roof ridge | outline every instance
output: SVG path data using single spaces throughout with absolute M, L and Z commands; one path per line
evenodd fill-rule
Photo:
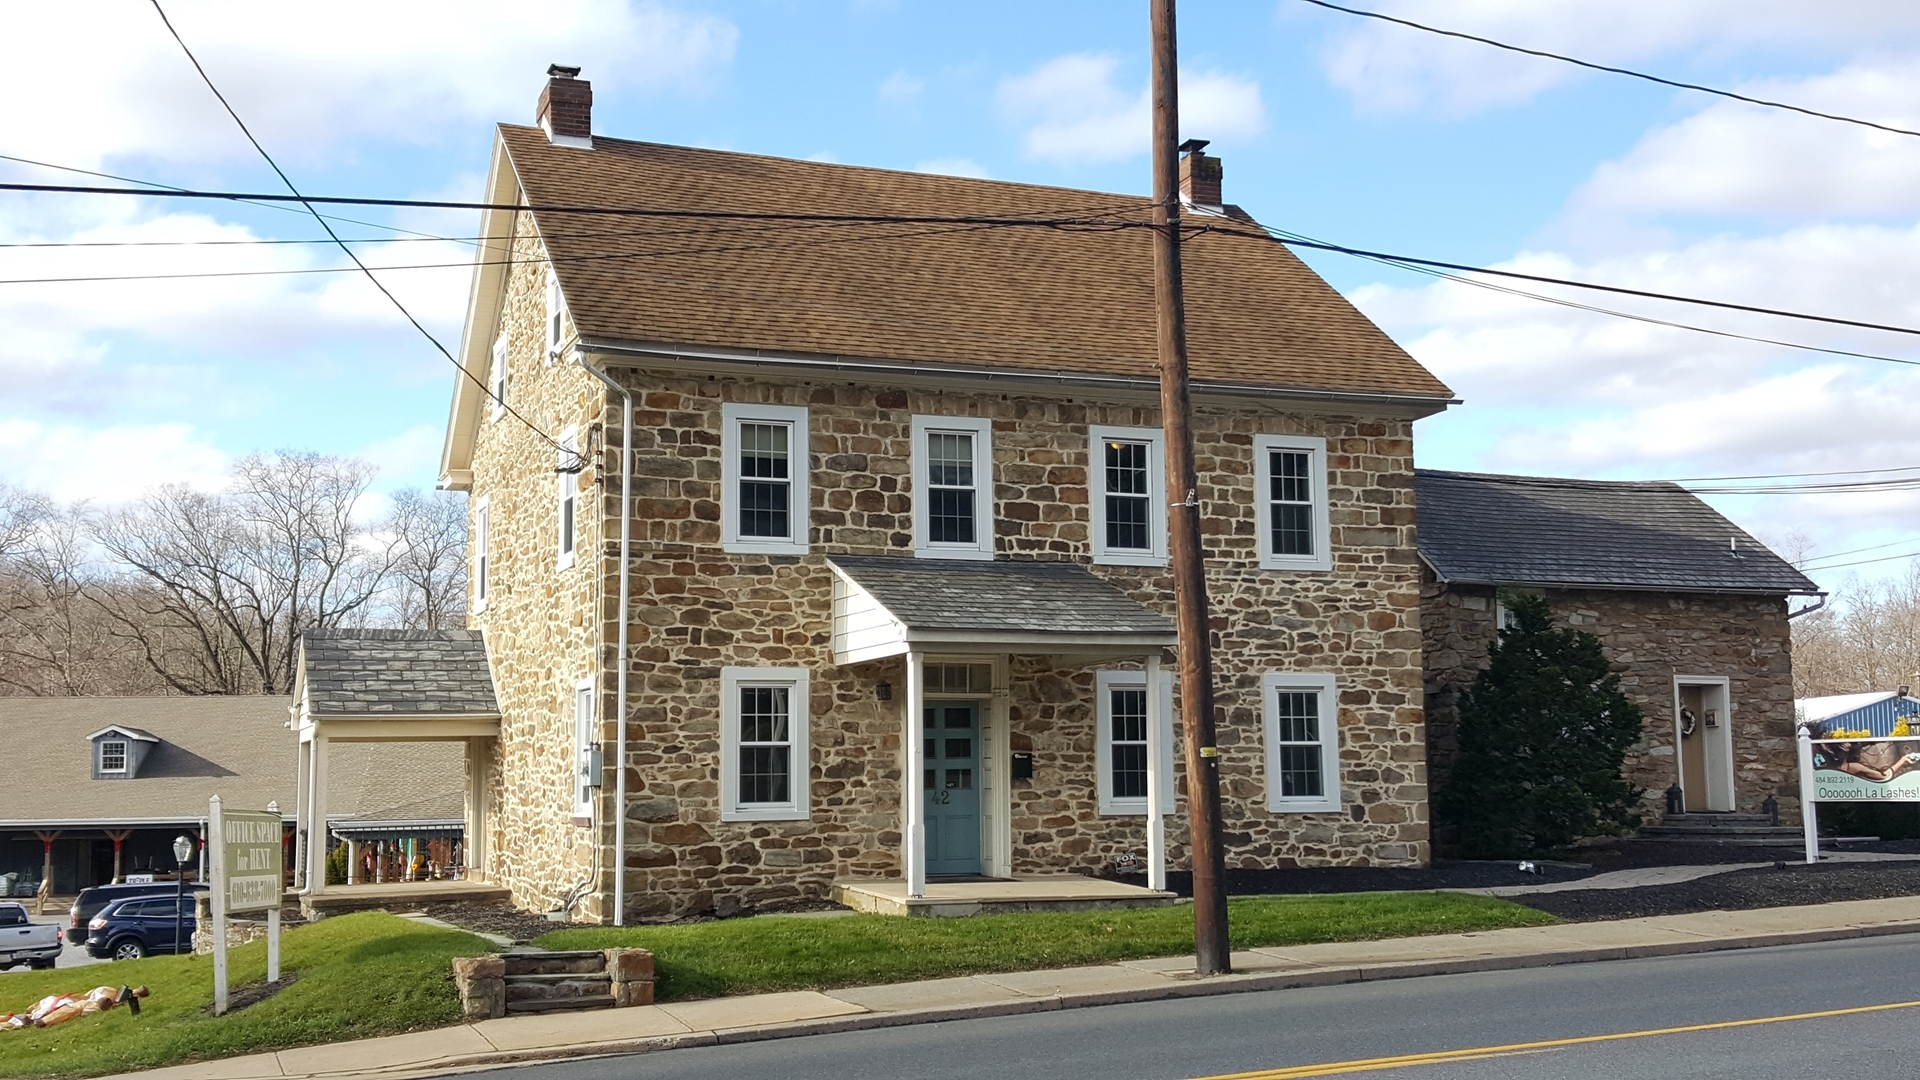
M 1416 467 L 1415 474 L 1420 476 L 1544 487 L 1555 486 L 1609 488 L 1654 488 L 1692 493 L 1675 481 L 1658 479 L 1632 480 L 1612 480 L 1572 477 L 1558 477 L 1522 474 L 1501 474 Z

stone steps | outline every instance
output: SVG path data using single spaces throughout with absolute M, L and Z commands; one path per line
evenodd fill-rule
M 588 1010 L 648 1004 L 652 1003 L 653 957 L 643 949 L 547 952 L 526 947 L 491 956 L 453 960 L 454 978 L 460 989 L 464 1017 L 481 1019 L 506 1015 Z
M 1653 841 L 1709 843 L 1749 846 L 1792 846 L 1803 842 L 1802 830 L 1796 827 L 1774 825 L 1768 816 L 1760 814 L 1691 812 L 1665 815 L 1660 824 L 1642 826 L 1638 839 Z

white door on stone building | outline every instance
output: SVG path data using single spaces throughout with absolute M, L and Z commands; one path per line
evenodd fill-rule
M 1724 677 L 1681 676 L 1676 678 L 1674 724 L 1678 778 L 1687 812 L 1732 812 L 1736 807 L 1735 796 L 1733 730 L 1729 680 Z

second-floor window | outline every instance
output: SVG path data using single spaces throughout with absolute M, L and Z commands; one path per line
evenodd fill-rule
M 557 468 L 558 537 L 558 569 L 565 569 L 574 565 L 577 540 L 578 471 L 580 460 L 577 450 L 577 433 L 571 430 L 561 436 Z
M 1092 548 L 1094 562 L 1135 565 L 1164 565 L 1166 558 L 1166 504 L 1162 432 L 1147 428 L 1095 427 L 1091 429 L 1089 475 L 1091 484 Z
M 122 773 L 127 770 L 128 758 L 128 743 L 120 740 L 104 740 L 99 744 L 100 762 L 99 771 L 103 773 Z
M 489 375 L 490 415 L 492 419 L 497 419 L 505 413 L 508 384 L 508 351 L 507 340 L 504 333 L 494 344 L 491 354 L 491 366 Z
M 984 418 L 916 416 L 912 422 L 915 537 L 917 554 L 927 557 L 989 559 L 993 557 L 991 422 Z
M 1259 525 L 1260 563 L 1263 568 L 1287 570 L 1327 570 L 1331 568 L 1328 517 L 1326 439 L 1314 437 L 1266 435 L 1254 438 L 1256 477 L 1255 505 Z
M 563 300 L 557 274 L 550 269 L 547 278 L 546 327 L 546 357 L 549 364 L 556 362 L 562 341 L 563 319 Z
M 490 506 L 488 498 L 483 496 L 475 502 L 472 548 L 473 554 L 473 573 L 474 609 L 476 613 L 485 610 L 490 592 L 490 573 L 491 565 L 489 544 Z
M 808 538 L 808 428 L 805 408 L 769 405 L 729 404 L 723 406 L 723 545 L 728 551 L 779 554 L 806 554 Z

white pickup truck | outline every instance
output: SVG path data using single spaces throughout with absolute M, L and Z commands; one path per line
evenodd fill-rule
M 52 969 L 62 951 L 59 926 L 52 924 L 34 924 L 29 919 L 27 910 L 22 904 L 0 902 L 0 970 L 23 963 L 34 969 Z

